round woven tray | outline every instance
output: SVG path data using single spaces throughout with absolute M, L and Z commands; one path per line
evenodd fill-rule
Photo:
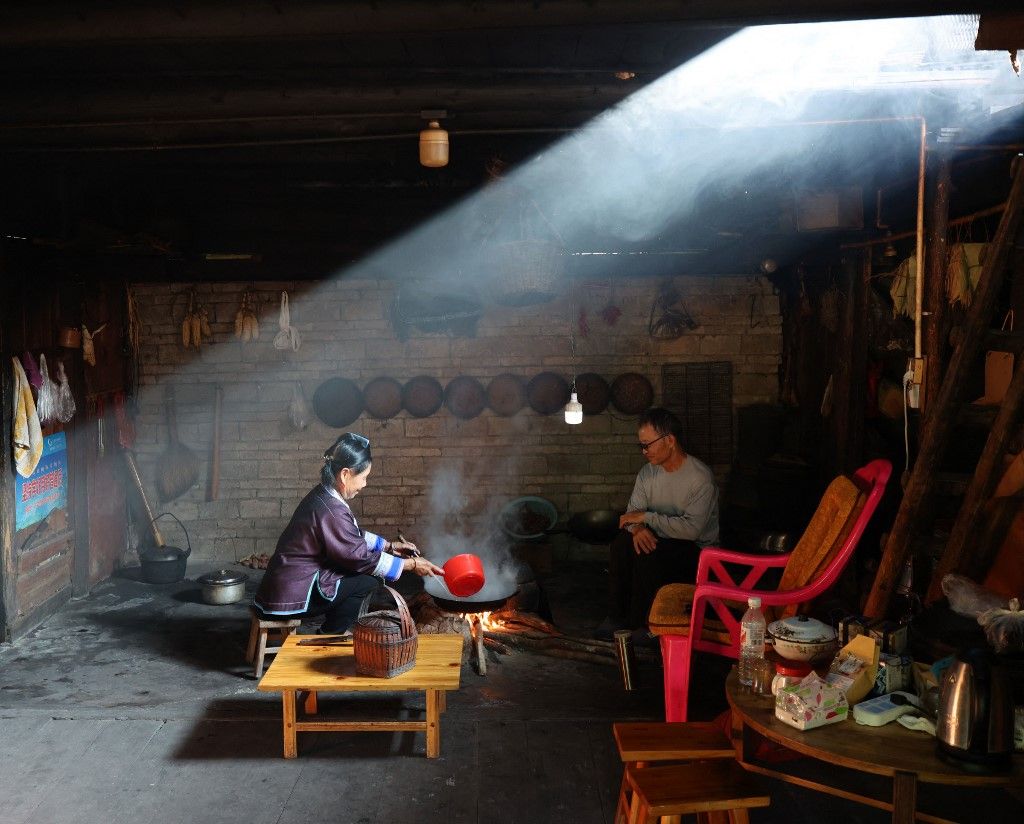
M 345 427 L 357 419 L 364 409 L 364 400 L 363 393 L 355 383 L 347 378 L 336 377 L 324 381 L 315 391 L 312 404 L 318 418 L 327 425 L 336 428 Z
M 611 386 L 611 403 L 619 412 L 629 415 L 639 415 L 651 407 L 654 395 L 653 387 L 647 378 L 639 373 L 624 373 L 615 378 Z
M 490 381 L 487 390 L 487 399 L 490 409 L 498 415 L 505 417 L 513 416 L 526 405 L 526 389 L 523 379 L 513 374 L 503 374 L 497 376 Z
M 367 383 L 363 390 L 366 412 L 376 419 L 385 420 L 395 416 L 402 410 L 402 385 L 396 380 L 390 377 L 380 376 Z
M 537 375 L 530 381 L 527 387 L 527 398 L 532 409 L 542 415 L 550 415 L 564 408 L 570 397 L 570 388 L 568 382 L 560 375 L 550 372 L 545 372 Z
M 477 379 L 469 376 L 459 376 L 450 381 L 446 387 L 444 401 L 445 405 L 454 416 L 463 419 L 470 419 L 480 414 L 486 406 L 486 394 L 484 388 Z
M 418 376 L 407 381 L 403 388 L 402 395 L 402 405 L 413 417 L 427 417 L 438 411 L 443 403 L 444 393 L 442 386 L 437 380 L 429 376 Z
M 610 389 L 608 383 L 599 375 L 595 373 L 584 373 L 576 377 L 575 384 L 578 400 L 582 404 L 584 415 L 589 416 L 599 414 L 607 408 L 610 398 Z

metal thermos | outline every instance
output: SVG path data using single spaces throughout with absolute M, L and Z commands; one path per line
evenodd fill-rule
M 936 738 L 939 757 L 971 772 L 986 773 L 1009 769 L 1013 748 L 1013 706 L 1008 676 L 1004 666 L 988 650 L 977 648 L 960 652 L 943 676 L 937 718 Z
M 630 691 L 634 690 L 632 674 L 635 659 L 630 630 L 616 630 L 614 634 L 617 656 L 625 690 Z

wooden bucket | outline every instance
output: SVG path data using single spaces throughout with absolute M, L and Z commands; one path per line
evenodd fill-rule
M 415 665 L 418 643 L 417 632 L 406 602 L 396 590 L 386 585 L 382 587 L 392 595 L 398 610 L 385 610 L 367 611 L 373 592 L 363 600 L 353 633 L 353 649 L 357 674 L 374 677 L 391 678 L 409 670 Z

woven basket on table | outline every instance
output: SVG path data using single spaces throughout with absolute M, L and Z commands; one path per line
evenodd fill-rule
M 368 607 L 372 594 L 364 598 L 353 633 L 353 647 L 357 674 L 376 677 L 391 678 L 409 670 L 415 665 L 418 643 L 417 632 L 406 602 L 398 592 L 390 587 L 383 586 L 393 597 L 398 610 L 378 610 L 368 613 Z

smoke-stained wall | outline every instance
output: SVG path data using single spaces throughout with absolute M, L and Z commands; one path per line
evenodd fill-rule
M 254 552 L 270 552 L 299 499 L 317 482 L 324 449 L 343 431 L 326 426 L 311 413 L 308 427 L 297 431 L 288 415 L 296 382 L 310 403 L 320 382 L 335 376 L 350 378 L 361 387 L 377 376 L 390 376 L 403 383 L 416 375 L 431 375 L 443 385 L 458 375 L 472 375 L 485 384 L 505 371 L 527 378 L 548 370 L 566 376 L 595 371 L 609 382 L 624 372 L 641 372 L 651 381 L 660 404 L 662 364 L 731 360 L 733 365 L 733 407 L 777 401 L 782 328 L 778 302 L 766 280 L 745 276 L 676 277 L 674 283 L 697 327 L 674 340 L 653 340 L 649 333 L 652 306 L 663 283 L 652 278 L 574 284 L 570 294 L 546 304 L 519 308 L 488 307 L 477 323 L 475 338 L 413 332 L 407 340 L 398 340 L 388 312 L 397 287 L 394 281 L 340 279 L 322 283 L 261 283 L 253 290 L 260 304 L 260 340 L 244 344 L 234 337 L 234 320 L 246 283 L 198 284 L 194 293 L 208 312 L 213 339 L 198 350 L 183 348 L 181 327 L 189 284 L 139 284 L 132 287 L 142 329 L 137 452 L 144 481 L 158 511 L 173 512 L 187 526 L 197 558 L 231 561 Z M 406 410 L 386 422 L 363 415 L 346 428 L 370 437 L 375 465 L 367 487 L 353 504 L 361 525 L 392 536 L 399 530 L 423 544 L 450 527 L 453 513 L 465 524 L 492 521 L 501 504 L 522 494 L 548 497 L 564 517 L 576 511 L 624 507 L 642 459 L 636 448 L 635 420 L 610 409 L 573 427 L 565 424 L 560 413 L 542 417 L 527 406 L 512 418 L 500 417 L 488 410 L 469 420 L 458 419 L 443 407 L 429 418 L 412 418 Z M 158 506 L 154 477 L 167 446 L 164 391 L 169 383 L 175 388 L 180 439 L 202 459 L 198 480 L 184 496 Z M 223 386 L 219 495 L 208 501 L 207 482 L 212 451 L 214 385 Z M 297 351 L 275 348 L 281 290 L 290 293 L 290 321 L 303 338 Z M 184 543 L 171 519 L 160 522 L 169 543 Z M 729 469 L 714 467 L 724 482 Z M 447 513 L 438 501 L 455 503 Z M 489 522 L 471 527 L 487 531 Z

